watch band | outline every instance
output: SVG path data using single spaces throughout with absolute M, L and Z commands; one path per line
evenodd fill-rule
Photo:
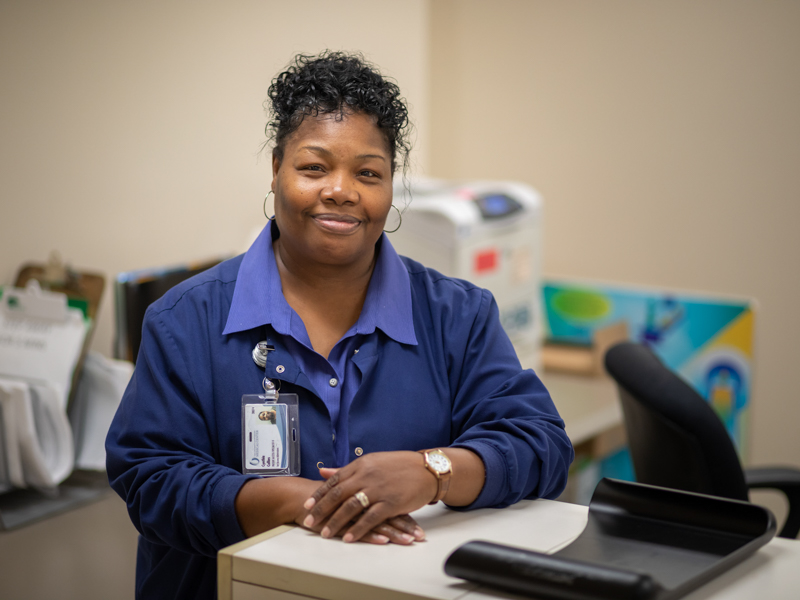
M 445 497 L 449 489 L 451 472 L 447 472 L 446 474 L 442 475 L 437 475 L 438 488 L 437 493 L 433 500 L 428 504 L 436 504 Z

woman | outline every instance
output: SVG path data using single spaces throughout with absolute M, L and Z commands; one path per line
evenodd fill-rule
M 147 310 L 137 368 L 107 437 L 108 469 L 111 485 L 125 500 L 140 535 L 136 593 L 143 598 L 213 598 L 215 586 L 215 553 L 224 546 L 287 522 L 348 542 L 412 544 L 426 535 L 407 514 L 438 499 L 458 508 L 501 507 L 529 497 L 556 497 L 563 489 L 573 452 L 550 396 L 532 371 L 523 371 L 500 324 L 492 294 L 463 281 L 447 278 L 395 253 L 383 230 L 392 205 L 392 179 L 398 163 L 407 165 L 407 112 L 397 87 L 359 57 L 327 52 L 317 57 L 300 57 L 271 84 L 274 217 L 247 252 L 175 287 Z M 265 375 L 285 392 L 300 395 L 301 476 L 261 478 L 242 474 L 241 396 L 259 392 Z M 266 367 L 258 367 L 250 355 L 258 342 L 267 341 Z

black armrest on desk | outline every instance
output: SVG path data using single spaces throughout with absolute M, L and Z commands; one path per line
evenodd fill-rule
M 789 507 L 786 522 L 778 535 L 785 538 L 796 539 L 800 530 L 800 469 L 789 467 L 756 467 L 744 469 L 745 480 L 749 489 L 771 489 L 781 491 L 788 500 Z

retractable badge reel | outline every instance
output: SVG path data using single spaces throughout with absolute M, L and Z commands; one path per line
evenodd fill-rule
M 264 392 L 260 394 L 249 394 L 242 396 L 242 465 L 243 473 L 264 476 L 298 476 L 300 471 L 299 400 L 297 394 L 279 393 L 279 387 L 265 375 L 262 382 Z M 274 350 L 267 341 L 258 343 L 252 352 L 252 358 L 259 367 L 266 369 L 268 352 Z

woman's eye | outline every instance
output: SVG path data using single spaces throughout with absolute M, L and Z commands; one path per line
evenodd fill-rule
M 360 176 L 372 178 L 373 177 L 377 177 L 377 173 L 367 170 L 363 170 L 359 172 Z

